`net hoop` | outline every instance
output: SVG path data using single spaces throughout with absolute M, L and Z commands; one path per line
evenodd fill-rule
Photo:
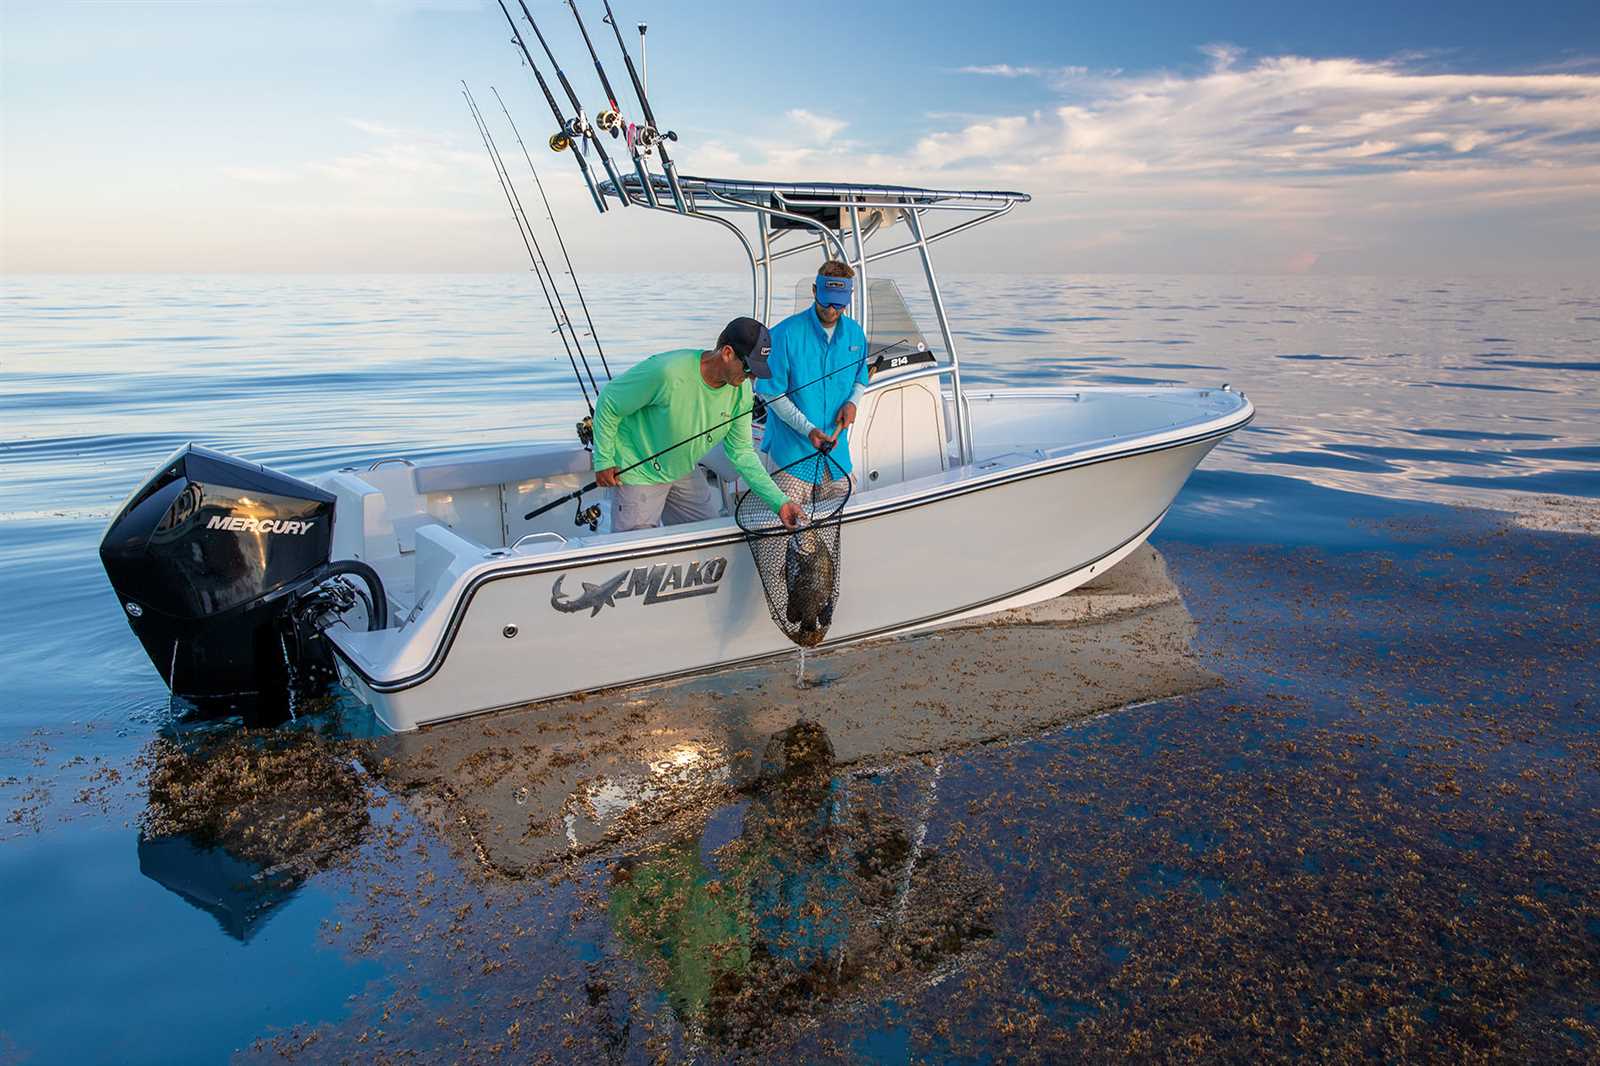
M 748 538 L 783 537 L 822 524 L 839 522 L 842 518 L 842 511 L 853 491 L 853 479 L 829 453 L 819 451 L 775 470 L 773 474 L 775 481 L 781 475 L 788 475 L 801 483 L 810 482 L 814 487 L 826 482 L 843 487 L 837 494 L 813 494 L 810 500 L 794 500 L 806 513 L 806 520 L 797 531 L 784 526 L 775 511 L 749 488 L 736 501 L 735 519 L 742 533 Z M 823 473 L 822 479 L 813 475 Z
M 843 511 L 852 491 L 852 481 L 839 462 L 825 452 L 820 451 L 775 470 L 772 476 L 779 487 L 803 511 L 805 519 L 795 530 L 784 527 L 776 510 L 749 490 L 736 503 L 735 518 L 750 550 L 774 623 L 790 640 L 803 647 L 814 647 L 825 639 L 840 592 L 840 539 Z

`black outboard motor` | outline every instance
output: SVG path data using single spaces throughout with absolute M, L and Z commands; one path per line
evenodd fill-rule
M 364 602 L 367 629 L 385 628 L 387 607 L 379 577 L 367 564 L 352 560 L 330 562 L 335 497 L 303 481 L 190 443 L 176 451 L 113 517 L 100 546 L 101 559 L 132 628 L 173 694 L 201 704 L 247 705 L 262 700 L 283 705 L 293 692 L 315 690 L 332 677 L 332 660 L 321 630 Z M 354 574 L 366 584 L 366 595 L 335 577 Z

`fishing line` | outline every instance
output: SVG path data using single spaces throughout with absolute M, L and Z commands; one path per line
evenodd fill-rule
M 760 405 L 769 404 L 774 400 L 788 398 L 799 391 L 809 387 L 845 370 L 859 370 L 859 364 L 847 363 L 810 381 L 794 387 L 780 396 L 769 399 L 756 396 L 751 408 L 741 411 L 719 423 L 707 428 L 617 471 L 618 477 L 669 452 L 693 442 L 697 439 L 753 413 Z M 592 481 L 584 486 L 526 514 L 523 520 L 528 521 L 570 501 L 577 500 L 581 503 L 582 494 L 598 488 L 598 481 Z M 896 347 L 911 342 L 908 336 L 865 355 L 863 362 L 870 360 Z
M 539 176 L 518 130 L 496 88 L 491 85 L 491 90 L 495 95 L 522 150 L 544 204 L 550 223 L 567 266 L 567 274 L 571 279 L 589 328 L 589 333 L 602 363 L 603 370 L 609 381 L 612 376 L 576 273 Z
M 536 253 L 537 239 L 532 234 L 514 189 L 508 182 L 502 161 L 465 82 L 463 82 L 463 94 L 468 103 L 486 149 L 490 156 L 510 208 L 544 294 L 562 341 L 581 391 L 591 420 L 594 412 L 593 404 L 569 342 L 567 331 L 570 327 L 570 322 L 563 326 L 564 309 L 557 311 L 558 292 L 554 301 L 541 268 L 542 251 Z M 590 382 L 594 383 L 595 401 L 599 396 L 599 387 L 590 372 Z M 585 359 L 585 369 L 589 368 Z
M 550 287 L 560 308 L 558 327 L 563 324 L 570 333 L 573 345 L 576 349 L 593 390 L 597 401 L 600 389 L 581 345 L 581 341 L 568 313 L 553 274 L 548 265 L 548 259 L 545 257 L 532 226 L 520 202 L 520 196 L 515 192 L 515 187 L 501 158 L 490 134 L 489 138 L 498 166 L 503 173 L 515 199 L 517 208 L 521 213 L 521 221 L 525 226 L 539 257 L 539 264 L 548 278 Z M 480 123 L 486 128 L 486 124 L 469 93 L 469 104 L 473 109 Z

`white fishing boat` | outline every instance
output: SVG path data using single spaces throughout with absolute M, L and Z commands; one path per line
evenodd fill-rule
M 721 491 L 725 513 L 712 521 L 611 533 L 607 492 L 593 489 L 570 508 L 548 506 L 591 482 L 592 455 L 576 440 L 432 458 L 385 456 L 302 482 L 200 448 L 182 449 L 118 512 L 101 552 L 131 624 L 176 695 L 228 699 L 304 683 L 326 669 L 396 731 L 536 701 L 722 669 L 796 650 L 774 621 L 733 507 L 743 489 L 718 449 L 701 467 Z M 712 222 L 735 236 L 752 269 L 751 315 L 772 322 L 775 264 L 796 255 L 844 260 L 857 274 L 852 311 L 868 333 L 873 372 L 849 443 L 858 485 L 839 517 L 839 597 L 821 649 L 885 638 L 1059 596 L 1116 563 L 1149 537 L 1196 466 L 1216 444 L 1254 417 L 1250 400 L 1233 388 L 1109 387 L 999 389 L 963 387 L 962 368 L 985 353 L 958 350 L 933 265 L 931 246 L 1028 203 L 1024 193 L 845 183 L 795 184 L 652 174 L 645 161 L 651 136 L 629 136 L 637 173 L 590 184 L 597 200 Z M 916 259 L 936 331 L 923 334 L 892 279 L 872 275 L 892 256 Z M 553 300 L 552 313 L 575 345 L 579 335 Z M 575 140 L 592 133 L 573 118 L 565 127 Z M 504 165 L 482 129 L 504 183 Z

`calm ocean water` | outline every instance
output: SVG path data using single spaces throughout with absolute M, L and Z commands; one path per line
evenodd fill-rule
M 302 476 L 369 457 L 493 446 L 566 433 L 583 408 L 530 278 L 494 275 L 430 277 L 9 277 L 0 291 L 0 594 L 7 616 L 0 652 L 0 927 L 8 946 L 0 978 L 0 1061 L 211 1061 L 297 1026 L 366 1024 L 410 964 L 404 956 L 355 950 L 332 932 L 365 890 L 358 880 L 314 877 L 243 938 L 141 870 L 134 819 L 143 803 L 132 761 L 172 718 L 165 691 L 125 624 L 94 554 L 103 526 L 120 501 L 175 447 L 192 439 Z M 1233 383 L 1257 403 L 1258 421 L 1217 450 L 1192 480 L 1155 542 L 1168 554 L 1205 632 L 1222 633 L 1230 591 L 1217 559 L 1249 563 L 1243 552 L 1371 552 L 1413 559 L 1429 545 L 1397 527 L 1460 506 L 1506 509 L 1564 529 L 1592 521 L 1600 486 L 1600 284 L 1585 282 L 1351 278 L 949 276 L 944 282 L 968 381 L 976 384 Z M 708 343 L 722 321 L 749 308 L 741 278 L 593 275 L 586 290 L 614 370 L 661 348 Z M 874 1005 L 851 1054 L 890 1061 L 904 1056 L 908 1012 L 943 1010 L 923 996 L 908 1005 Z M 1567 568 L 1560 585 L 1594 592 L 1592 537 L 1562 535 L 1524 547 L 1535 562 Z M 1593 661 L 1588 666 L 1542 736 L 1593 736 Z M 588 964 L 606 951 L 546 916 L 539 940 Z M 953 798 L 1005 787 L 1008 772 L 976 761 L 948 792 Z M 1600 919 L 1592 889 L 1547 879 L 1593 916 L 1577 929 L 1600 954 Z M 1574 811 L 1600 808 L 1599 762 L 1567 788 Z M 1451 580 L 1494 580 L 1494 556 L 1463 558 L 1440 571 Z M 1411 576 L 1371 595 L 1425 601 L 1440 588 Z M 1349 664 L 1324 694 L 1355 693 L 1379 673 Z M 1569 636 L 1594 622 L 1591 595 L 1554 625 Z M 1476 699 L 1520 705 L 1529 693 L 1489 682 Z M 1390 687 L 1400 707 L 1429 702 L 1417 685 Z M 919 1057 L 961 1057 L 954 1046 L 913 1048 Z M 1120 736 L 1130 766 L 1150 750 Z M 463 977 L 445 966 L 430 978 L 450 988 Z M 1198 712 L 1192 702 L 1172 711 L 1172 729 Z M 1131 940 L 1108 931 L 1112 962 Z M 1313 600 L 1334 590 L 1310 580 L 1301 591 Z M 1070 745 L 1033 756 L 1059 760 L 1078 750 Z M 559 893 L 538 909 L 561 912 Z

